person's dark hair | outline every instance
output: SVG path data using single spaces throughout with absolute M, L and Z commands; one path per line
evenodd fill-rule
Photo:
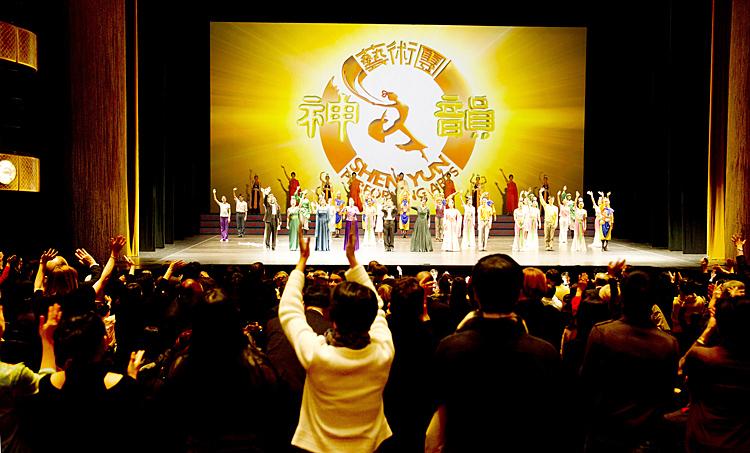
M 418 280 L 414 277 L 404 277 L 396 280 L 392 285 L 390 311 L 391 315 L 391 324 L 396 328 L 407 328 L 417 324 L 423 312 L 424 294 L 424 290 L 419 284 Z
M 374 279 L 381 280 L 388 274 L 388 268 L 384 265 L 378 263 L 372 267 L 372 274 L 374 278 Z
M 472 308 L 467 298 L 468 286 L 465 279 L 462 277 L 455 277 L 453 281 L 450 293 L 449 301 L 449 305 L 454 312 L 466 312 L 463 314 L 470 312 Z
M 444 294 L 449 294 L 451 290 L 451 277 L 448 273 L 444 273 L 438 278 L 437 286 L 439 293 Z
M 190 352 L 192 356 L 201 360 L 213 361 L 212 356 L 232 357 L 245 347 L 248 341 L 243 332 L 238 310 L 227 300 L 225 292 L 219 288 L 206 290 L 201 301 L 196 305 L 192 322 L 192 331 Z
M 291 177 L 295 177 L 296 176 L 296 172 L 291 172 Z
M 551 283 L 555 286 L 558 286 L 562 284 L 562 277 L 557 269 L 553 268 L 546 270 L 546 277 L 547 281 Z
M 654 302 L 651 280 L 647 273 L 640 271 L 636 271 L 629 274 L 623 279 L 621 287 L 622 303 L 623 314 L 628 318 L 635 321 L 648 321 Z
M 490 312 L 508 313 L 512 311 L 514 305 L 517 301 L 523 284 L 523 274 L 522 269 L 514 259 L 504 254 L 493 254 L 484 257 L 477 262 L 472 271 L 471 284 L 475 300 L 483 311 Z
M 750 329 L 747 328 L 750 324 L 750 299 L 745 296 L 736 298 L 723 297 L 718 300 L 716 306 L 716 318 L 717 324 L 721 338 L 722 345 L 734 353 L 746 355 L 750 353 Z
M 359 334 L 368 332 L 376 316 L 378 308 L 378 304 L 376 295 L 371 289 L 355 282 L 344 281 L 335 287 L 332 298 L 329 312 L 331 321 L 336 324 L 336 329 L 341 335 Z
M 68 318 L 63 318 L 54 333 L 54 350 L 56 363 L 59 368 L 67 370 L 73 368 L 88 368 L 102 351 L 106 331 L 102 319 L 96 314 L 90 312 Z
M 696 294 L 697 290 L 697 285 L 694 281 L 687 278 L 681 278 L 677 283 L 677 288 L 679 293 L 683 295 L 689 295 Z
M 331 290 L 327 283 L 314 281 L 305 286 L 303 295 L 304 305 L 318 307 L 324 309 L 330 307 Z

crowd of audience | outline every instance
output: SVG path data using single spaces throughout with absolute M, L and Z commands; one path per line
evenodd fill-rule
M 140 269 L 122 255 L 123 237 L 111 239 L 111 254 L 103 267 L 82 248 L 69 261 L 50 248 L 32 261 L 0 254 L 0 433 L 3 452 L 49 451 L 452 452 L 516 451 L 655 452 L 750 452 L 750 303 L 744 289 L 750 275 L 744 255 L 744 238 L 733 236 L 738 258 L 726 267 L 707 266 L 680 272 L 630 269 L 624 261 L 614 262 L 600 273 L 571 275 L 563 269 L 522 268 L 507 254 L 483 256 L 465 276 L 426 271 L 396 279 L 382 263 L 359 264 L 352 245 L 346 252 L 349 270 L 330 272 L 308 268 L 309 238 L 301 239 L 299 263 L 293 271 L 267 275 L 263 263 L 209 269 L 197 263 L 172 262 L 164 269 Z

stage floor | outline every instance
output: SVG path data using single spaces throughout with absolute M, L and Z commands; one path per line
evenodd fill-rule
M 510 255 L 523 266 L 606 266 L 610 261 L 624 259 L 631 265 L 676 268 L 696 267 L 703 255 L 691 254 L 654 248 L 647 245 L 618 241 L 611 242 L 606 253 L 600 249 L 590 249 L 585 253 L 569 251 L 570 242 L 561 248 L 555 241 L 555 251 L 545 251 L 541 243 L 539 251 L 511 252 L 513 237 L 490 237 L 487 251 L 481 252 L 476 249 L 463 250 L 459 252 L 444 252 L 440 250 L 442 242 L 433 241 L 434 252 L 422 253 L 410 253 L 410 239 L 397 237 L 394 252 L 384 252 L 382 244 L 370 247 L 362 246 L 356 255 L 362 264 L 374 259 L 388 266 L 472 266 L 484 255 L 495 253 L 505 253 Z M 142 265 L 157 264 L 175 260 L 197 261 L 203 264 L 248 264 L 258 261 L 268 265 L 294 265 L 298 259 L 298 251 L 288 251 L 288 236 L 279 236 L 276 251 L 265 250 L 261 236 L 249 236 L 244 238 L 230 237 L 229 242 L 221 242 L 218 235 L 207 236 L 203 235 L 177 242 L 155 252 L 141 252 L 136 261 Z M 312 266 L 329 265 L 347 265 L 342 238 L 334 238 L 329 252 L 312 252 L 308 264 Z

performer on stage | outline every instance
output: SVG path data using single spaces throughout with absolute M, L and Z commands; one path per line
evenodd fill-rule
M 436 214 L 435 215 L 435 232 L 437 241 L 442 242 L 443 238 L 443 234 L 444 212 L 446 204 L 446 200 L 438 190 L 435 190 L 431 197 L 435 205 Z
M 336 192 L 336 197 L 334 201 L 335 209 L 335 228 L 334 237 L 339 237 L 340 231 L 343 227 L 344 216 L 345 216 L 346 203 L 344 199 L 342 199 L 342 195 L 340 191 Z
M 566 192 L 568 186 L 564 186 L 562 192 L 557 192 L 557 198 L 559 210 L 559 225 L 560 229 L 559 238 L 559 245 L 567 244 L 569 230 L 572 228 L 571 219 L 572 218 L 571 213 L 572 209 L 575 209 L 571 194 Z
M 361 183 L 357 177 L 357 172 L 352 172 L 348 181 L 349 185 L 349 198 L 354 200 L 354 202 L 358 209 L 362 212 L 363 208 L 362 200 L 360 192 Z
M 519 196 L 517 186 L 514 180 L 513 174 L 510 174 L 507 178 L 502 168 L 501 167 L 500 172 L 506 183 L 504 212 L 507 214 L 513 214 L 518 206 Z
M 375 211 L 375 227 L 374 231 L 376 244 L 378 242 L 382 242 L 383 236 L 384 227 L 383 220 L 383 208 L 384 204 L 383 197 L 383 192 L 377 189 L 373 189 L 372 196 L 374 201 Z
M 442 195 L 444 199 L 447 199 L 455 193 L 456 193 L 455 185 L 450 172 L 444 173 L 440 170 L 442 177 L 438 181 L 442 189 L 443 194 Z
M 237 227 L 238 237 L 243 237 L 244 235 L 245 225 L 247 217 L 248 204 L 244 200 L 242 195 L 237 196 L 237 190 L 236 186 L 233 190 L 233 195 L 236 205 L 236 223 Z
M 280 214 L 281 210 L 274 195 L 270 194 L 270 186 L 267 188 L 262 190 L 264 210 L 265 210 L 263 220 L 265 225 L 264 234 L 264 240 L 266 249 L 270 249 L 275 250 L 278 229 L 279 231 L 281 227 L 281 221 Z
M 228 231 L 231 213 L 231 206 L 227 201 L 226 197 L 222 195 L 220 202 L 216 196 L 216 189 L 213 189 L 213 196 L 214 200 L 220 208 L 220 224 L 221 242 L 228 242 Z
M 329 174 L 325 172 L 321 172 L 319 177 L 321 184 L 318 189 L 319 194 L 323 196 L 326 201 L 332 198 L 332 187 Z
M 334 232 L 337 228 L 336 219 L 337 213 L 338 211 L 333 198 L 327 200 L 328 217 L 329 221 L 328 229 L 329 235 L 329 244 L 331 243 L 334 236 Z
M 487 245 L 492 223 L 496 215 L 494 204 L 485 196 L 484 195 L 480 201 L 480 203 L 477 214 L 479 220 L 478 223 L 479 227 L 478 229 L 479 247 L 480 251 L 486 251 Z
M 537 251 L 539 246 L 538 235 L 539 224 L 541 223 L 540 215 L 540 211 L 537 199 L 534 195 L 529 195 L 528 202 L 529 204 L 527 212 L 528 217 L 524 222 L 528 229 L 526 236 L 526 251 Z
M 472 174 L 470 181 L 469 187 L 471 188 L 471 196 L 472 206 L 477 207 L 480 198 L 485 186 L 487 182 L 487 178 L 483 176 L 477 175 Z
M 345 223 L 344 248 L 346 251 L 347 244 L 351 237 L 355 237 L 355 250 L 359 249 L 358 220 L 357 216 L 360 212 L 359 208 L 355 204 L 354 199 L 350 197 L 348 206 L 345 210 Z
M 326 198 L 321 194 L 318 201 L 315 229 L 315 251 L 330 251 L 329 213 L 329 209 Z
M 601 237 L 601 226 L 603 203 L 603 193 L 599 192 L 599 197 L 598 201 L 594 199 L 593 191 L 588 191 L 587 193 L 591 199 L 593 209 L 595 214 L 594 231 L 594 237 L 591 244 L 590 248 L 602 248 Z
M 463 249 L 470 249 L 476 247 L 475 227 L 476 227 L 476 209 L 472 199 L 474 192 L 472 189 L 471 196 L 465 196 L 465 202 L 463 197 L 462 202 L 464 210 L 463 219 L 463 228 L 461 245 Z
M 448 198 L 447 199 L 447 206 L 444 213 L 443 240 L 442 250 L 447 251 L 460 251 L 460 235 L 462 220 L 460 212 L 455 207 L 454 200 L 455 194 Z
M 367 246 L 375 246 L 375 228 L 377 213 L 375 203 L 369 190 L 364 190 L 364 211 L 362 216 L 362 220 L 364 233 L 363 245 Z
M 513 212 L 514 222 L 514 239 L 512 249 L 512 251 L 525 251 L 525 227 L 524 223 L 526 219 L 526 213 L 523 205 L 519 205 Z
M 290 205 L 290 201 L 292 196 L 296 195 L 298 190 L 300 186 L 300 182 L 296 178 L 296 172 L 291 172 L 291 176 L 287 174 L 287 171 L 284 165 L 280 165 L 288 182 L 288 189 L 285 190 L 288 198 L 287 203 L 287 209 Z M 279 182 L 283 185 L 283 184 L 279 178 Z
M 417 215 L 414 226 L 414 231 L 411 240 L 411 252 L 432 252 L 433 248 L 429 226 L 430 209 L 427 205 L 427 196 L 421 197 L 419 205 L 411 208 L 417 212 Z
M 290 198 L 290 206 L 286 213 L 287 217 L 286 227 L 288 231 L 289 239 L 289 250 L 295 251 L 298 250 L 299 244 L 300 214 L 300 209 L 297 205 L 296 198 Z
M 387 197 L 385 201 L 385 205 L 382 211 L 383 215 L 384 231 L 384 243 L 385 251 L 393 251 L 394 245 L 394 236 L 396 232 L 396 223 L 398 215 L 398 211 L 395 206 L 391 198 Z
M 603 204 L 601 226 L 601 243 L 603 251 L 607 251 L 608 244 L 611 239 L 611 235 L 614 222 L 614 211 L 610 205 L 610 194 L 609 191 L 603 200 Z
M 553 204 L 554 200 L 551 202 L 547 202 L 548 195 L 543 187 L 539 191 L 540 198 L 544 212 L 544 235 L 545 251 L 552 251 L 553 249 L 552 245 L 554 238 L 555 229 L 557 228 L 558 218 L 559 212 L 558 207 Z
M 586 229 L 587 221 L 587 213 L 585 209 L 583 198 L 578 196 L 580 195 L 576 191 L 576 198 L 578 201 L 578 206 L 571 211 L 571 219 L 573 222 L 573 228 L 574 232 L 573 239 L 573 243 L 571 247 L 571 251 L 578 252 L 586 252 L 587 248 L 584 234 Z
M 310 201 L 307 195 L 307 189 L 298 191 L 298 195 L 295 197 L 297 201 L 297 205 L 299 208 L 299 219 L 302 226 L 303 234 L 306 234 L 309 229 L 309 220 L 312 210 Z
M 252 184 L 249 187 L 248 200 L 249 198 L 249 207 L 248 212 L 251 214 L 259 214 L 262 203 L 262 198 L 263 196 L 258 174 L 253 175 L 252 168 L 250 172 Z M 248 188 L 246 184 L 246 192 Z

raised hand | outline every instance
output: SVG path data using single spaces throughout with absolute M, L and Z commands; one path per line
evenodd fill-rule
M 80 264 L 90 267 L 96 264 L 95 260 L 84 248 L 80 248 L 75 250 L 75 255 L 78 260 Z
M 58 254 L 57 250 L 51 248 L 44 252 L 43 252 L 40 258 L 40 264 L 46 265 L 47 262 L 55 258 Z
M 357 263 L 355 255 L 355 242 L 357 239 L 357 228 L 351 228 L 347 244 L 346 251 L 346 256 L 349 262 L 351 267 L 356 267 Z
M 54 333 L 60 321 L 62 314 L 62 312 L 59 304 L 54 304 L 49 306 L 47 312 L 47 316 L 40 315 L 39 320 L 39 327 L 38 331 L 41 338 L 45 341 L 51 344 L 53 341 Z
M 607 274 L 613 277 L 621 277 L 624 270 L 626 266 L 626 259 L 621 259 L 623 260 L 613 262 L 609 262 L 608 267 Z
M 740 249 L 744 248 L 744 243 L 745 245 L 746 240 L 741 233 L 737 233 L 739 234 L 734 234 L 731 236 L 731 240 L 736 249 Z
M 301 221 L 298 227 L 299 246 L 300 256 L 300 260 L 305 260 L 305 261 L 309 258 L 310 254 L 310 237 L 303 236 L 303 231 L 302 224 Z
M 213 190 L 212 188 L 212 193 L 215 194 L 216 194 L 217 190 L 214 188 Z
M 119 256 L 126 243 L 124 236 L 118 235 L 114 238 L 110 238 L 110 247 L 112 255 L 115 257 Z
M 134 379 L 138 379 L 137 378 L 138 373 L 143 365 L 143 357 L 146 350 L 132 351 L 127 369 L 127 374 Z

